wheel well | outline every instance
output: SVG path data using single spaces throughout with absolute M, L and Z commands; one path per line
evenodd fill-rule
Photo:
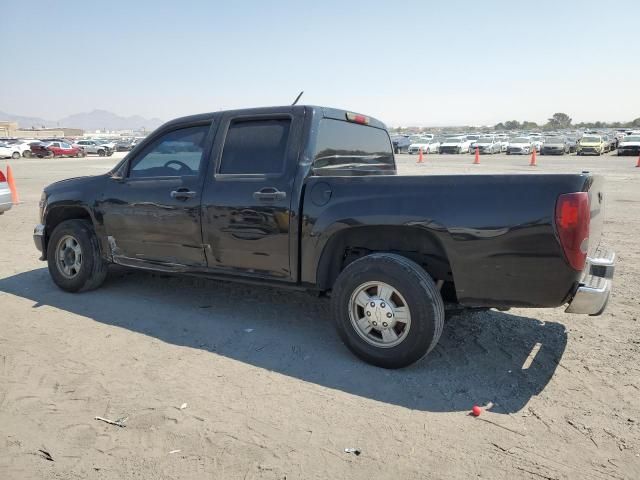
M 60 207 L 55 207 L 48 212 L 46 217 L 45 232 L 45 246 L 44 244 L 45 253 L 49 237 L 57 226 L 64 221 L 72 219 L 82 219 L 87 220 L 92 224 L 92 219 L 88 211 L 81 207 L 76 207 L 62 206 Z
M 326 245 L 321 256 L 317 273 L 317 285 L 322 290 L 331 289 L 340 272 L 355 260 L 375 252 L 385 252 L 396 253 L 412 260 L 421 265 L 430 276 L 436 281 L 443 281 L 441 292 L 446 301 L 456 301 L 454 281 L 449 261 L 446 252 L 437 238 L 431 233 L 416 227 L 392 226 L 373 226 L 369 227 L 356 227 L 341 231 L 333 236 Z

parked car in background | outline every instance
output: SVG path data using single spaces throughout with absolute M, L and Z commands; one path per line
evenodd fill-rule
M 14 144 L 9 144 L 1 141 L 0 146 L 0 158 L 10 158 L 17 159 L 21 157 L 22 153 L 20 149 Z
M 134 144 L 133 140 L 129 139 L 124 139 L 126 140 L 121 140 L 116 142 L 116 151 L 120 152 L 124 152 L 129 151 L 133 149 Z
M 544 142 L 544 137 L 543 137 L 539 135 L 536 135 L 531 137 L 531 141 L 533 146 L 539 154 L 539 151 L 540 153 Z
M 574 153 L 577 151 L 578 137 L 576 136 L 570 135 L 566 137 L 569 148 L 569 153 Z
M 600 135 L 587 135 L 582 137 L 578 143 L 577 152 L 578 155 L 592 154 L 599 155 L 604 154 L 607 150 L 607 143 L 604 138 Z
M 109 148 L 112 152 L 115 152 L 117 147 L 116 145 L 116 141 L 112 139 L 98 138 L 96 138 L 92 140 L 94 140 L 98 141 L 102 145 Z
M 470 145 L 469 150 L 470 153 L 474 153 L 476 148 L 477 147 L 480 154 L 488 154 L 501 153 L 502 143 L 496 140 L 495 136 L 487 136 L 485 137 L 481 137 Z
M 431 138 L 425 138 L 415 139 L 408 148 L 408 154 L 417 154 L 421 150 L 425 153 L 439 153 L 440 142 Z
M 604 139 L 607 145 L 606 147 L 606 151 L 609 152 L 613 151 L 617 149 L 618 142 L 615 136 L 608 134 L 604 134 Z
M 442 142 L 440 146 L 440 153 L 456 154 L 467 153 L 472 140 L 468 140 L 466 136 L 456 136 L 452 137 L 445 138 Z
M 618 156 L 631 155 L 640 155 L 640 135 L 628 135 L 622 138 L 618 146 L 617 153 Z
M 12 205 L 11 191 L 8 185 L 7 180 L 3 172 L 0 169 L 0 215 L 7 211 L 7 210 L 11 209 Z
M 393 149 L 395 154 L 402 153 L 406 153 L 411 143 L 410 139 L 408 135 L 395 135 L 391 137 Z
M 67 157 L 85 157 L 86 153 L 82 148 L 73 146 L 66 142 L 55 141 L 51 142 L 39 142 L 41 143 L 31 145 L 32 154 L 40 158 Z
M 528 154 L 532 152 L 533 148 L 535 148 L 530 137 L 515 137 L 510 139 L 508 148 L 506 153 L 509 155 L 514 154 Z
M 570 153 L 570 148 L 569 143 L 566 137 L 562 136 L 549 136 L 544 138 L 545 139 L 540 152 L 542 156 L 543 155 L 562 155 Z
M 110 156 L 114 153 L 112 149 L 107 145 L 99 141 L 93 140 L 86 140 L 82 139 L 84 140 L 79 140 L 72 145 L 83 149 L 86 154 L 96 154 L 100 156 Z

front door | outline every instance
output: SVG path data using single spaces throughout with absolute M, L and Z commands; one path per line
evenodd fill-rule
M 223 116 L 216 138 L 214 155 L 215 161 L 205 181 L 205 190 L 203 200 L 203 236 L 210 268 L 227 273 L 242 274 L 289 281 L 293 279 L 289 258 L 290 222 L 298 220 L 291 215 L 292 191 L 296 173 L 304 111 L 302 107 L 284 107 L 281 112 L 254 115 L 229 113 Z
M 206 257 L 203 249 L 200 218 L 201 212 L 202 184 L 210 142 L 211 122 L 182 126 L 163 131 L 154 139 L 126 165 L 121 179 L 114 179 L 109 182 L 98 208 L 102 214 L 104 225 L 114 259 L 119 264 L 140 265 L 146 262 L 165 267 L 170 270 L 182 270 L 189 266 L 206 267 Z

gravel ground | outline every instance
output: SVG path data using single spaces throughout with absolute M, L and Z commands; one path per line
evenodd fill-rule
M 428 155 L 424 164 L 416 164 L 417 156 L 400 155 L 398 161 L 401 174 L 578 172 L 586 169 L 606 175 L 608 201 L 604 240 L 619 253 L 613 296 L 607 311 L 602 317 L 570 316 L 561 309 L 492 311 L 455 316 L 446 324 L 442 339 L 430 356 L 405 370 L 385 371 L 356 360 L 339 342 L 327 313 L 327 301 L 310 295 L 189 278 L 178 278 L 114 268 L 103 289 L 76 295 L 64 293 L 53 285 L 30 240 L 42 187 L 61 178 L 105 172 L 119 157 L 45 160 L 31 159 L 12 162 L 22 202 L 0 219 L 0 479 L 200 479 L 423 478 L 640 479 L 640 323 L 640 255 L 637 244 L 640 227 L 640 171 L 632 157 L 538 157 L 538 167 L 528 167 L 529 157 L 481 156 L 481 165 L 472 165 L 471 155 Z M 95 415 L 111 419 L 127 418 L 125 429 L 94 420 Z M 477 419 L 467 414 L 474 403 L 490 408 Z M 350 447 L 359 449 L 360 455 L 344 453 Z

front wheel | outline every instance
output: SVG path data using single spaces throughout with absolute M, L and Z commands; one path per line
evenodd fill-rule
M 335 283 L 331 297 L 333 317 L 339 334 L 346 346 L 357 356 L 367 362 L 383 368 L 401 368 L 416 362 L 434 348 L 442 333 L 444 320 L 444 305 L 439 291 L 431 277 L 416 263 L 400 255 L 388 253 L 375 253 L 354 261 L 343 270 Z
M 13 152 L 11 156 L 12 159 L 19 159 L 21 156 L 22 155 L 18 152 Z
M 22 155 L 26 158 L 30 158 L 32 156 L 32 152 L 29 150 L 25 150 Z
M 48 269 L 55 284 L 63 290 L 70 292 L 79 292 L 94 289 L 100 286 L 106 278 L 108 266 L 101 256 L 98 239 L 91 224 L 87 220 L 73 219 L 62 222 L 53 230 L 47 246 L 47 253 Z

